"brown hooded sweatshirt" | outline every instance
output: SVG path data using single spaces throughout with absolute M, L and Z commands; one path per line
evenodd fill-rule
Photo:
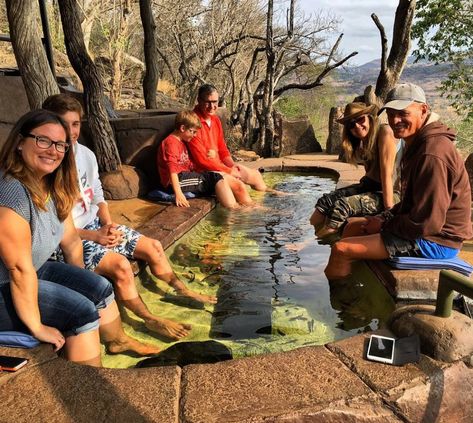
M 461 248 L 462 241 L 472 237 L 471 217 L 471 194 L 468 176 L 462 159 L 454 145 L 455 133 L 440 122 L 436 121 L 425 125 L 417 134 L 411 145 L 406 148 L 401 163 L 401 201 L 392 210 L 394 217 L 383 226 L 383 230 L 388 231 L 404 239 L 415 240 L 421 238 L 452 248 Z

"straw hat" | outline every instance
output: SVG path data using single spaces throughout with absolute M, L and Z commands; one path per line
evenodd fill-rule
M 361 102 L 354 102 L 346 105 L 343 116 L 336 121 L 339 123 L 344 124 L 363 115 L 371 114 L 375 114 L 377 109 L 376 105 L 367 105 Z

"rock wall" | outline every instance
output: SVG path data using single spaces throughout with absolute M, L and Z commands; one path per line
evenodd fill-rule
M 114 132 L 120 157 L 123 165 L 127 165 L 133 167 L 124 169 L 123 174 L 114 172 L 109 175 L 101 175 L 107 199 L 122 199 L 138 197 L 155 188 L 160 183 L 157 168 L 157 148 L 159 144 L 167 135 L 173 131 L 176 111 L 140 110 L 142 111 L 127 111 L 122 113 L 123 117 L 109 120 Z M 90 133 L 87 122 L 83 122 L 80 142 L 86 145 L 93 150 L 93 146 L 91 142 Z M 124 184 L 123 180 L 130 180 L 130 183 Z M 136 168 L 134 173 L 132 168 Z
M 0 146 L 2 145 L 16 121 L 24 114 L 30 110 L 23 83 L 20 75 L 14 75 L 0 74 Z

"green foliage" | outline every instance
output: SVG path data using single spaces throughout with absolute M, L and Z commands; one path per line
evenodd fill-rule
M 446 122 L 447 124 L 457 131 L 457 143 L 456 145 L 458 149 L 468 154 L 473 152 L 473 120 L 464 120 L 460 119 L 457 121 L 453 121 Z
M 294 118 L 298 117 L 302 115 L 307 115 L 307 111 L 305 105 L 305 104 L 302 100 L 299 95 L 293 95 L 291 96 L 282 97 L 276 105 L 276 109 L 286 117 L 289 118 Z
M 473 2 L 469 0 L 418 0 L 416 8 L 416 19 L 412 32 L 413 36 L 418 42 L 418 48 L 414 53 L 417 59 L 426 59 L 438 63 L 452 63 L 453 67 L 446 80 L 442 82 L 441 89 L 443 95 L 449 99 L 453 107 L 461 114 L 473 120 L 473 72 L 471 66 L 473 59 Z

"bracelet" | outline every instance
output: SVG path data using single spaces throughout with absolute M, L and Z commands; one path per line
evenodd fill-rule
M 379 214 L 384 220 L 384 222 L 387 222 L 391 220 L 394 216 L 390 209 L 386 209 L 388 210 L 385 210 Z

